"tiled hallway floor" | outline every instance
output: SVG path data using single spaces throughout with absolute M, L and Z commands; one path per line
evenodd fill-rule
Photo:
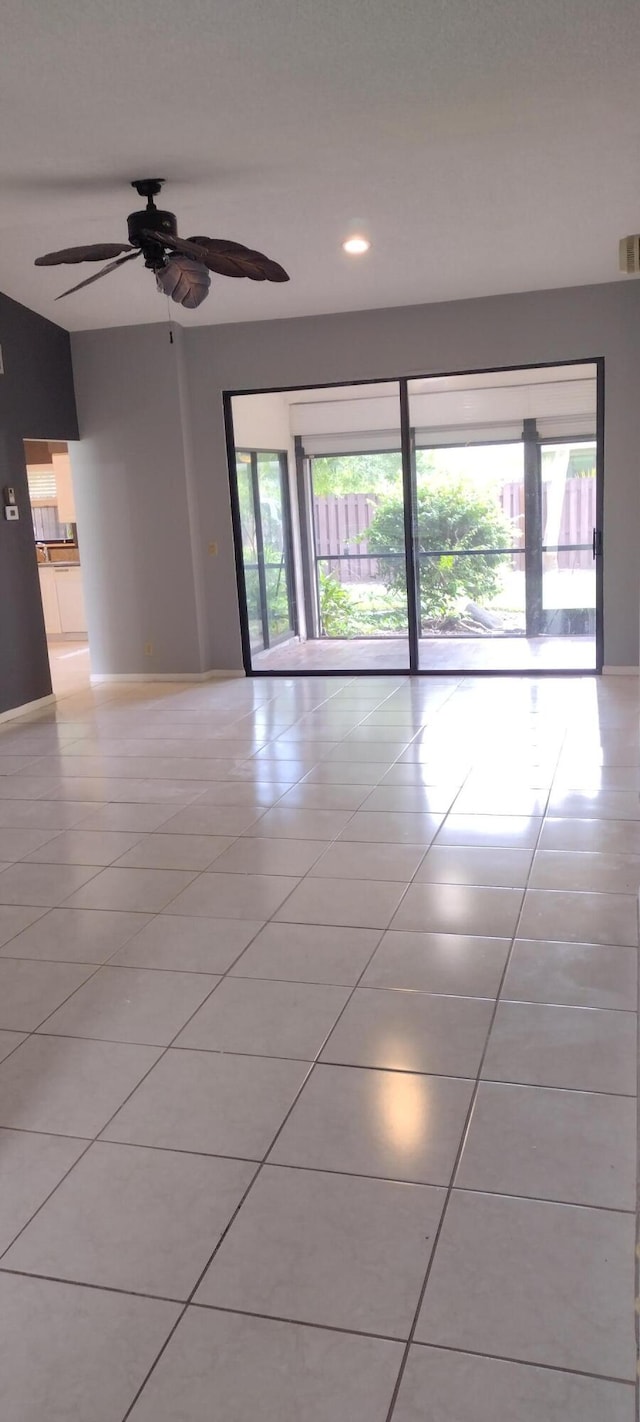
M 435 680 L 345 677 L 95 689 L 67 696 L 50 713 L 4 727 L 0 739 L 0 1366 L 5 1422 L 408 1422 L 634 1422 L 635 1150 L 637 894 L 640 883 L 640 751 L 637 682 L 634 678 Z

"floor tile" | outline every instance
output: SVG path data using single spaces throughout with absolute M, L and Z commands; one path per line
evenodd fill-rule
M 234 806 L 222 806 L 206 803 L 193 805 L 180 811 L 164 823 L 163 830 L 170 834 L 181 833 L 192 835 L 234 836 L 239 835 L 262 816 L 263 810 L 258 807 Z
M 481 1082 L 455 1184 L 471 1190 L 533 1197 L 620 1210 L 634 1210 L 635 1202 L 636 1125 L 634 1100 L 585 1092 Z
M 45 907 L 30 907 L 7 905 L 0 905 L 0 947 L 10 942 L 27 927 L 42 917 L 46 912 Z
M 569 817 L 574 815 L 580 818 L 587 818 L 640 821 L 640 797 L 636 790 L 621 790 L 573 791 L 560 788 L 552 792 L 549 801 L 548 811 L 550 815 L 561 817 Z
M 301 876 L 306 873 L 327 847 L 325 842 L 316 840 L 299 842 L 274 838 L 256 838 L 244 837 L 237 840 L 215 862 L 212 867 L 215 872 L 251 874 Z
M 385 844 L 403 844 L 427 846 L 431 844 L 443 820 L 443 815 L 400 812 L 367 812 L 360 810 L 354 814 L 339 837 L 340 842 L 349 841 L 371 842 Z
M 84 806 L 85 812 L 80 820 L 79 827 L 82 831 L 101 832 L 133 832 L 139 835 L 156 830 L 175 814 L 175 806 L 149 803 L 112 803 L 99 806 Z
M 350 990 L 345 987 L 237 978 L 227 978 L 182 1031 L 175 1042 L 175 1046 L 265 1056 L 286 1057 L 312 1061 L 318 1054 L 348 999 Z
M 376 787 L 372 790 L 362 807 L 364 812 L 392 812 L 445 813 L 450 809 L 459 793 L 459 785 L 440 784 L 433 786 L 397 786 L 387 784 Z
M 91 1137 L 102 1128 L 158 1058 L 159 1048 L 59 1038 L 51 1036 L 31 1036 L 0 1065 L 0 1125 L 18 1129 Z
M 518 933 L 522 938 L 547 940 L 600 943 L 604 945 L 638 946 L 638 912 L 637 895 L 618 895 L 611 893 L 578 893 L 555 891 L 529 890 L 526 895 Z
M 41 962 L 1 957 L 0 962 L 0 1028 L 28 1032 L 33 1030 L 81 986 L 95 970 L 93 966 L 54 962 Z
M 8 828 L 0 827 L 0 862 L 12 862 L 22 859 L 45 844 L 56 836 L 56 831 L 48 829 L 40 829 L 27 827 L 21 828 Z
M 385 765 L 378 762 L 363 762 L 359 760 L 351 762 L 344 762 L 322 761 L 306 774 L 304 778 L 303 784 L 350 785 L 374 786 L 382 779 L 386 769 Z
M 487 1036 L 493 1004 L 480 999 L 428 995 L 414 992 L 393 992 L 357 988 L 322 1054 L 322 1060 L 345 1065 L 373 1066 L 402 1071 L 413 1071 L 465 1077 L 476 1077 Z
M 488 846 L 524 849 L 534 849 L 536 844 L 542 821 L 539 817 L 491 814 L 463 814 L 455 813 L 449 815 L 438 835 L 438 845 L 471 846 Z
M 99 964 L 109 957 L 149 921 L 148 914 L 110 911 L 72 909 L 63 907 L 48 911 L 40 910 L 36 922 L 25 928 L 7 943 L 2 951 L 2 957 L 22 958 Z M 29 912 L 15 909 L 14 913 Z
M 261 781 L 246 783 L 238 781 L 221 781 L 217 782 L 208 782 L 206 791 L 199 797 L 198 805 L 210 807 L 214 806 L 227 807 L 255 807 L 256 813 L 260 813 L 262 808 L 267 808 L 278 800 L 288 787 L 289 780 L 280 785 L 271 781 L 265 783 Z
M 449 1185 L 471 1097 L 473 1083 L 459 1079 L 319 1064 L 313 1071 L 270 1154 L 269 1161 L 290 1166 L 438 1185 Z
M 337 1422 L 341 1416 L 354 1422 L 385 1422 L 403 1352 L 399 1343 L 192 1307 L 183 1318 L 130 1416 L 133 1422 L 211 1422 L 211 1400 L 215 1395 L 221 1418 L 237 1422 L 319 1422 Z M 609 1422 L 628 1422 L 622 1414 Z
M 26 1422 L 71 1422 L 81 1418 L 97 1422 L 114 1422 L 125 1414 L 181 1311 L 175 1304 L 43 1280 L 0 1274 L 0 1369 L 3 1380 L 3 1408 L 7 1421 Z
M 508 1002 L 500 1002 L 487 1049 L 483 1072 L 484 1078 L 579 1090 L 633 1095 L 636 1088 L 636 1014 L 579 1008 Z
M 405 884 L 396 882 L 379 882 L 363 879 L 312 878 L 307 876 L 294 890 L 275 916 L 277 921 L 334 925 L 349 927 L 387 927 L 405 891 Z
M 241 877 L 235 874 L 215 872 L 200 875 L 185 891 L 179 894 L 167 908 L 167 913 L 180 915 L 262 920 L 270 918 L 299 882 L 297 878 L 275 875 L 246 874 Z
M 410 885 L 392 924 L 395 930 L 428 930 L 436 933 L 506 937 L 510 937 L 515 931 L 522 901 L 522 891 L 518 889 L 479 887 L 455 884 L 416 883 Z
M 10 905 L 57 906 L 94 877 L 98 871 L 94 868 L 70 865 L 14 863 L 0 874 L 0 903 Z
M 513 816 L 538 817 L 544 815 L 549 793 L 545 790 L 515 786 L 493 778 L 482 786 L 469 783 L 459 793 L 454 806 L 455 813 L 465 815 L 490 814 Z
M 84 986 L 48 1019 L 42 1030 L 48 1034 L 162 1046 L 167 1046 L 216 985 L 217 977 L 193 973 L 153 971 L 107 965 L 100 968 Z
M 244 1056 L 222 1055 L 196 1051 L 170 1050 L 115 1117 L 105 1133 L 106 1140 L 260 1160 L 266 1154 L 309 1070 L 308 1063 Z
M 334 763 L 356 762 L 379 764 L 386 770 L 405 749 L 406 741 L 400 740 L 384 742 L 370 740 L 360 743 L 345 740 L 326 750 L 322 758 Z
M 633 1422 L 634 1403 L 633 1390 L 630 1386 L 572 1374 L 445 1350 L 416 1345 L 411 1348 L 392 1422 L 425 1422 L 425 1406 L 429 1406 L 438 1422 L 523 1422 L 596 1422 Z
M 496 997 L 510 947 L 510 940 L 505 938 L 475 937 L 444 933 L 430 933 L 389 931 L 385 934 L 364 975 L 361 985 L 380 988 L 411 989 L 429 993 L 478 997 Z
M 84 821 L 95 807 L 90 803 L 81 801 L 75 802 L 0 800 L 0 823 L 2 827 L 16 828 L 31 827 L 43 830 L 59 831 L 64 830 Z
M 629 947 L 606 947 L 590 944 L 533 941 L 518 939 L 515 943 L 502 994 L 505 999 L 586 1007 L 637 1010 L 637 950 Z
M 430 1187 L 311 1171 L 264 1166 L 195 1295 L 197 1302 L 283 1318 L 403 1338 L 408 1336 L 445 1197 L 444 1191 Z
M 86 1141 L 25 1131 L 0 1130 L 0 1158 L 2 1165 L 0 1176 L 0 1253 L 7 1248 L 86 1148 Z
M 202 871 L 206 869 L 234 842 L 231 836 L 217 836 L 174 834 L 166 833 L 161 830 L 138 839 L 137 844 L 118 860 L 118 867 L 135 868 L 149 868 Z
M 138 968 L 180 970 L 192 972 L 220 974 L 226 972 L 262 927 L 260 921 L 185 917 L 174 915 L 155 915 L 112 959 L 112 964 Z
M 633 854 L 543 851 L 536 855 L 530 882 L 531 888 L 540 889 L 583 891 L 619 894 L 637 894 L 640 887 L 640 856 Z
M 446 1216 L 416 1330 L 416 1341 L 628 1380 L 635 1377 L 635 1351 L 632 1308 L 634 1289 L 634 1221 L 630 1215 L 543 1202 L 454 1191 Z
M 266 811 L 257 823 L 248 827 L 243 833 L 248 836 L 273 837 L 287 839 L 319 840 L 330 841 L 338 835 L 351 819 L 352 810 L 342 810 L 282 809 L 276 807 Z
M 355 985 L 366 966 L 380 938 L 380 930 L 277 923 L 270 923 L 263 928 L 231 970 L 232 976 L 297 981 Z
M 26 857 L 28 862 L 35 863 L 107 866 L 137 843 L 140 836 L 137 832 L 90 831 L 83 829 L 76 829 L 57 834 Z
M 431 882 L 521 888 L 526 885 L 532 858 L 531 851 L 493 847 L 458 847 L 439 844 L 431 847 L 416 876 L 417 883 Z
M 586 852 L 640 855 L 640 823 L 636 822 L 574 818 L 549 818 L 545 820 L 540 837 L 539 848 L 545 851 L 579 851 Z
M 326 878 L 331 877 L 349 879 L 394 880 L 406 883 L 412 878 L 424 855 L 424 847 L 399 844 L 360 843 L 340 841 L 330 845 L 310 870 L 310 877 Z
M 152 913 L 162 911 L 193 879 L 193 873 L 174 870 L 109 868 L 101 871 L 92 882 L 77 892 L 69 902 L 70 907 L 90 909 L 136 911 Z
M 279 802 L 278 808 L 292 808 L 310 810 L 357 810 L 369 793 L 369 787 L 348 784 L 336 785 L 317 784 L 301 781 L 285 793 Z
M 5 1268 L 71 1281 L 185 1300 L 196 1283 L 251 1180 L 256 1166 L 242 1162 L 185 1153 L 98 1142 L 94 1143 L 2 1260 Z

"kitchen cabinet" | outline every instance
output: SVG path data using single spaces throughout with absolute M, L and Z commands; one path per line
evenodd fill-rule
M 39 572 L 46 634 L 71 637 L 75 635 L 82 637 L 87 635 L 87 628 L 82 579 L 82 570 L 80 566 L 61 567 L 54 565 L 40 565 Z
M 55 568 L 40 566 L 39 572 L 42 602 L 46 631 L 48 635 L 54 634 L 58 635 L 62 632 L 55 580 Z

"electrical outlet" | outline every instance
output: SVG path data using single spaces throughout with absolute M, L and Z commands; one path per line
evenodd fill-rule
M 209 543 L 208 548 L 208 553 L 213 556 L 217 555 L 218 551 L 218 543 L 215 541 Z
M 153 644 L 150 642 L 146 642 L 144 648 L 144 656 L 153 656 Z

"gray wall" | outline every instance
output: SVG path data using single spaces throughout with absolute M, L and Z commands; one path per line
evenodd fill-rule
M 82 435 L 92 442 L 81 455 L 92 494 L 83 504 L 84 544 L 91 523 L 101 522 L 104 561 L 114 558 L 119 543 L 111 506 L 116 498 L 126 501 L 133 545 L 121 549 L 123 583 L 134 576 L 146 606 L 167 613 L 169 632 L 156 670 L 234 669 L 242 667 L 222 408 L 223 390 L 302 385 L 605 357 L 605 664 L 639 665 L 640 567 L 636 546 L 640 532 L 640 404 L 636 391 L 640 354 L 640 283 L 616 284 L 284 321 L 190 328 L 169 348 L 167 327 L 128 328 L 72 337 Z M 136 612 L 128 607 L 131 593 L 116 589 L 110 606 L 89 594 L 90 633 L 95 670 L 116 672 L 148 669 L 141 655 L 142 631 Z M 169 560 L 158 561 L 157 550 L 169 546 L 171 526 L 190 505 L 191 514 Z M 145 537 L 145 510 L 158 487 L 166 491 L 157 509 L 155 539 Z M 174 461 L 176 400 L 183 423 L 182 460 Z M 154 460 L 146 459 L 146 439 L 153 441 Z M 100 665 L 96 665 L 94 640 L 100 634 Z M 218 555 L 206 555 L 210 540 L 218 542 Z M 185 359 L 180 367 L 176 344 Z
M 194 561 L 194 532 L 191 522 L 185 445 L 189 424 L 180 374 L 180 331 L 171 344 L 167 325 L 79 333 L 72 337 L 75 381 L 79 415 L 80 443 L 71 450 L 73 479 L 93 673 L 193 672 L 201 667 Z M 153 646 L 152 655 L 144 655 L 147 643 Z
M 11 484 L 16 490 L 20 514 L 18 523 L 6 521 L 0 508 L 0 713 L 52 693 L 23 447 L 23 439 L 68 440 L 77 437 L 77 429 L 68 334 L 50 322 L 0 294 L 0 335 L 5 373 L 0 378 L 0 489 Z

